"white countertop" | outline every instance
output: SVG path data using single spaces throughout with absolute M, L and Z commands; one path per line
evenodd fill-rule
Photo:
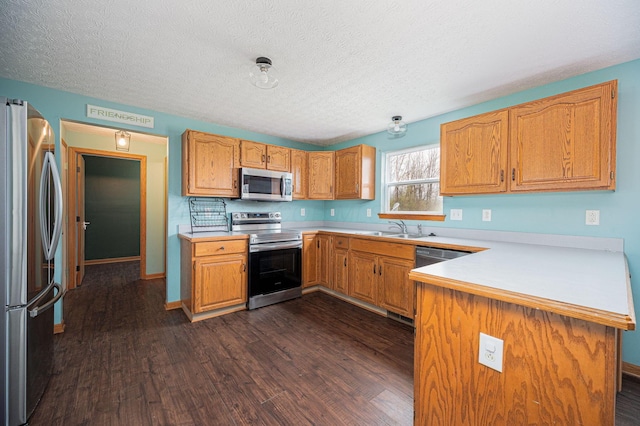
M 626 261 L 624 252 L 529 244 L 440 237 L 424 237 L 409 240 L 393 238 L 394 242 L 406 242 L 414 245 L 440 247 L 473 247 L 484 250 L 459 258 L 415 269 L 411 273 L 416 281 L 447 287 L 484 295 L 496 295 L 496 299 L 514 301 L 513 295 L 525 305 L 545 309 L 550 305 L 567 305 L 567 314 L 577 310 L 579 315 L 593 317 L 595 321 L 607 324 L 611 316 L 617 326 L 626 323 L 626 329 L 635 329 L 635 316 Z M 304 232 L 326 231 L 362 236 L 363 230 L 326 227 L 295 228 Z M 239 235 L 239 233 L 217 233 L 213 235 L 185 234 L 181 237 L 191 240 L 195 239 Z M 561 306 L 556 311 L 564 314 L 565 307 Z

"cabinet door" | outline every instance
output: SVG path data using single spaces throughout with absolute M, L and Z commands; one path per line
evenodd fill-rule
M 337 151 L 335 154 L 335 199 L 375 199 L 375 148 L 365 145 L 356 146 Z
M 308 186 L 307 182 L 308 174 L 308 168 L 307 153 L 304 151 L 292 149 L 291 152 L 291 172 L 293 176 L 293 189 L 292 193 L 293 199 L 307 199 L 307 190 Z
M 308 188 L 309 192 L 308 199 L 321 199 L 328 200 L 334 198 L 333 190 L 334 188 L 334 152 L 308 152 L 309 170 Z
M 183 181 L 182 194 L 192 196 L 210 196 L 239 197 L 238 177 L 239 159 L 239 140 L 232 138 L 199 132 L 187 131 L 183 136 Z
M 194 307 L 194 313 L 199 313 L 219 308 L 241 304 L 247 302 L 247 278 L 246 274 L 247 256 L 236 254 L 234 255 L 225 255 L 204 257 L 195 259 L 195 295 L 193 303 Z
M 316 235 L 303 235 L 303 287 L 309 287 L 318 284 L 318 260 L 319 248 Z
M 349 285 L 348 250 L 342 249 L 335 249 L 333 259 L 334 257 L 334 264 L 333 268 L 334 274 L 333 285 L 333 289 L 338 292 L 342 293 L 346 295 L 349 294 Z
M 318 284 L 331 288 L 332 280 L 331 267 L 332 263 L 330 247 L 331 249 L 331 236 L 327 235 L 317 235 L 318 259 L 317 258 L 318 265 Z
M 335 153 L 335 166 L 336 182 L 335 199 L 356 199 L 360 197 L 361 157 L 361 150 L 359 146 L 355 146 L 347 149 L 340 150 Z
M 500 110 L 444 124 L 441 126 L 440 191 L 441 195 L 493 193 L 505 192 L 507 188 L 507 174 L 508 110 Z
M 376 284 L 378 280 L 378 272 L 377 257 L 368 253 L 354 251 L 350 251 L 349 256 L 349 295 L 364 301 L 375 305 L 377 302 L 377 288 Z
M 241 142 L 241 152 L 240 156 L 241 166 L 245 167 L 262 169 L 266 169 L 266 161 L 267 157 L 266 146 L 265 144 L 243 140 Z
M 532 102 L 510 109 L 511 179 L 510 191 L 551 190 L 615 189 L 615 182 L 613 174 L 615 170 L 616 95 L 617 81 L 612 81 L 607 83 L 578 90 Z
M 266 168 L 270 170 L 279 171 L 289 172 L 291 164 L 290 163 L 290 149 L 288 148 L 272 145 L 267 145 L 267 151 L 266 149 L 267 157 Z
M 408 273 L 414 266 L 414 262 L 412 261 L 388 257 L 380 257 L 379 262 L 379 275 L 380 279 L 379 288 L 379 305 L 383 308 L 388 310 L 405 316 L 409 318 L 413 318 L 414 314 L 415 283 L 408 278 Z

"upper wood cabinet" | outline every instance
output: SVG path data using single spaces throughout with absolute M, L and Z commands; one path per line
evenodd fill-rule
M 293 176 L 293 188 L 292 193 L 293 199 L 306 199 L 308 192 L 308 159 L 307 152 L 305 151 L 295 149 L 291 149 L 291 172 Z
M 507 190 L 506 174 L 507 170 L 508 110 L 500 110 L 444 124 L 441 127 L 441 143 L 440 186 L 442 195 L 493 193 L 503 192 Z
M 234 198 L 239 196 L 238 176 L 240 143 L 238 139 L 190 130 L 186 130 L 182 136 L 182 165 L 183 169 L 182 184 L 182 196 L 217 196 Z
M 617 101 L 616 103 L 617 81 L 611 81 L 606 83 L 570 92 L 514 107 L 509 109 L 511 154 L 511 191 L 550 191 L 593 189 L 615 189 L 615 146 Z
M 445 124 L 441 125 L 441 195 L 450 195 L 529 191 L 562 191 L 600 189 L 615 189 L 617 81 L 611 81 L 597 85 Z
M 332 151 L 324 151 L 322 152 L 308 152 L 309 181 L 308 184 L 308 198 L 312 199 L 329 200 L 334 199 L 334 180 L 335 176 L 334 169 L 335 153 Z
M 335 170 L 336 180 L 335 199 L 362 199 L 371 200 L 375 199 L 375 175 L 376 151 L 374 147 L 363 145 L 358 145 L 352 147 L 336 151 L 335 154 Z
M 290 149 L 283 147 L 244 140 L 242 140 L 240 145 L 241 149 L 240 160 L 242 167 L 246 167 L 290 172 Z

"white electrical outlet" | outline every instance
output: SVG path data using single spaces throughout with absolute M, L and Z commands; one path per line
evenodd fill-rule
M 600 211 L 598 210 L 586 210 L 586 219 L 585 221 L 586 225 L 599 225 L 599 221 Z
M 497 371 L 502 373 L 503 359 L 503 347 L 504 343 L 503 340 L 497 338 L 480 332 L 479 347 L 479 363 L 484 365 Z
M 331 208 L 333 209 L 330 209 L 330 216 L 335 216 L 335 209 Z
M 462 220 L 462 213 L 463 213 L 462 209 L 450 209 L 450 220 Z
M 367 217 L 371 217 L 371 210 L 369 207 L 366 211 L 366 213 Z
M 306 213 L 305 208 L 301 208 L 300 210 L 300 214 L 301 216 L 305 216 Z
M 486 221 L 489 222 L 491 221 L 491 217 L 492 211 L 489 209 L 483 209 L 482 212 L 482 221 Z

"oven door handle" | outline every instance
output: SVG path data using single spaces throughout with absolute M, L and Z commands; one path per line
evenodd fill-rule
M 302 249 L 302 241 L 293 241 L 292 242 L 288 242 L 269 244 L 264 244 L 250 245 L 249 250 L 252 253 L 257 252 L 272 251 L 284 249 L 298 248 Z

